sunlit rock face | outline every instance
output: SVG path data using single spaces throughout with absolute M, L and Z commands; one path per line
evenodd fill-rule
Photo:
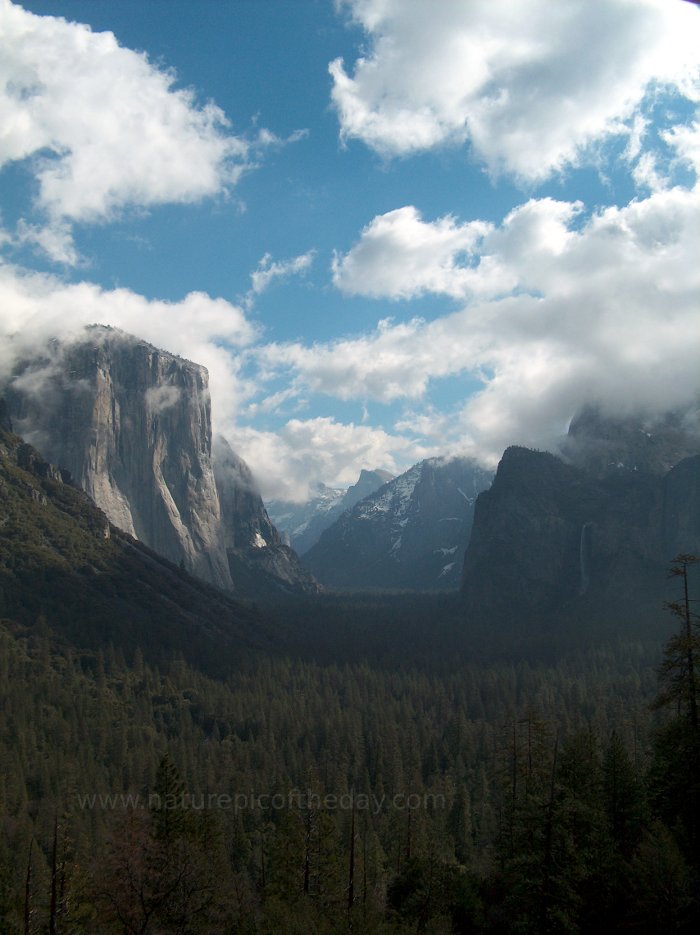
M 163 351 L 113 328 L 91 327 L 83 338 L 71 343 L 54 343 L 47 355 L 21 364 L 7 391 L 9 409 L 16 429 L 51 461 L 66 469 L 115 525 L 139 539 L 165 557 L 222 588 L 232 587 L 211 458 L 211 418 L 207 371 L 203 367 Z

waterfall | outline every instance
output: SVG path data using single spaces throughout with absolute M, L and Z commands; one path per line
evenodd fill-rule
M 588 589 L 590 582 L 591 537 L 591 522 L 585 522 L 581 528 L 579 552 L 580 568 L 580 576 L 579 595 L 585 594 Z

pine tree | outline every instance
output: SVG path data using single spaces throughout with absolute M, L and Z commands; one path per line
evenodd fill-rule
M 650 778 L 656 806 L 669 828 L 679 827 L 679 842 L 687 857 L 700 866 L 700 728 L 698 716 L 698 664 L 700 660 L 700 631 L 698 615 L 693 612 L 689 592 L 689 568 L 700 561 L 696 555 L 680 554 L 674 561 L 670 575 L 681 579 L 682 587 L 681 599 L 667 604 L 673 615 L 681 621 L 680 631 L 668 641 L 660 673 L 660 689 L 655 704 L 656 708 L 671 708 L 672 719 L 660 729 L 655 740 L 653 761 Z

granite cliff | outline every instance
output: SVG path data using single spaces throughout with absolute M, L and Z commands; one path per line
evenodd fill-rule
M 114 329 L 93 326 L 85 338 L 68 344 L 53 344 L 50 356 L 23 363 L 5 393 L 15 430 L 53 462 L 67 470 L 113 524 L 192 573 L 223 588 L 232 588 L 225 548 L 219 504 L 211 461 L 211 422 L 207 371 L 202 367 L 165 352 Z
M 9 413 L 15 428 L 50 461 L 66 469 L 113 523 L 169 560 L 225 590 L 246 593 L 257 584 L 247 575 L 232 576 L 232 554 L 237 574 L 242 554 L 256 550 L 255 538 L 242 533 L 246 522 L 253 528 L 256 521 L 247 516 L 265 511 L 247 479 L 238 493 L 233 480 L 222 487 L 215 477 L 207 370 L 115 329 L 95 325 L 76 341 L 53 344 L 45 355 L 20 363 L 5 391 Z M 286 588 L 294 577 L 294 553 L 278 563 Z M 299 569 L 299 587 L 306 587 L 308 577 Z M 229 515 L 221 509 L 223 497 Z M 274 562 L 269 573 L 275 578 Z M 275 539 L 269 531 L 266 542 Z
M 695 444 L 693 431 L 682 433 L 674 416 L 658 422 L 655 434 L 632 422 L 611 422 L 589 414 L 582 420 L 574 420 L 565 451 L 568 462 L 552 454 L 515 447 L 505 450 L 492 487 L 477 499 L 471 540 L 465 556 L 462 590 L 470 617 L 494 620 L 517 617 L 523 620 L 561 619 L 568 617 L 631 620 L 638 614 L 660 617 L 662 603 L 667 596 L 666 571 L 677 552 L 700 552 L 700 456 L 687 456 Z

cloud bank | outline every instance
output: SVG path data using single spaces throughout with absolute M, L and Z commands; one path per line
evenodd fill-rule
M 349 71 L 341 58 L 328 66 L 333 82 L 332 96 L 343 140 L 359 139 L 384 157 L 405 156 L 444 145 L 469 145 L 493 175 L 506 171 L 528 182 L 540 181 L 569 165 L 577 165 L 584 149 L 616 135 L 634 133 L 633 115 L 647 94 L 666 84 L 697 100 L 699 64 L 700 18 L 691 4 L 666 0 L 608 0 L 598 3 L 492 0 L 441 0 L 438 13 L 433 0 L 341 0 L 341 6 L 366 33 L 368 48 Z
M 517 206 L 499 226 L 459 225 L 452 217 L 424 222 L 414 207 L 405 208 L 374 219 L 348 254 L 335 260 L 335 278 L 347 292 L 399 300 L 429 291 L 470 300 L 465 308 L 429 321 L 416 318 L 403 322 L 383 321 L 372 334 L 309 346 L 298 342 L 265 346 L 258 351 L 267 366 L 288 371 L 304 389 L 345 399 L 413 402 L 425 399 L 432 382 L 464 373 L 479 377 L 483 387 L 454 417 L 446 445 L 462 435 L 464 447 L 490 463 L 497 459 L 506 445 L 518 442 L 548 447 L 583 401 L 596 402 L 613 411 L 662 410 L 689 402 L 699 388 L 700 333 L 696 323 L 700 276 L 696 253 L 700 237 L 700 197 L 697 190 L 674 188 L 655 192 L 622 208 L 608 207 L 581 221 L 582 205 L 542 197 Z M 414 421 L 414 431 L 426 431 L 426 415 Z M 469 257 L 472 243 L 478 242 L 478 256 Z M 406 432 L 411 423 L 404 419 L 400 427 Z M 406 246 L 402 234 L 413 232 Z

